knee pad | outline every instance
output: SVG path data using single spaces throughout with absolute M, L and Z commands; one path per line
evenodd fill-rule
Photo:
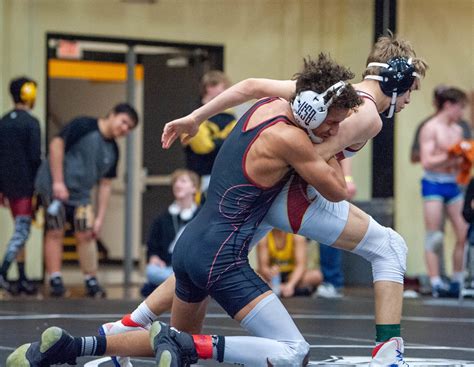
M 369 225 L 366 235 L 352 252 L 361 256 L 370 262 L 372 266 L 373 281 L 391 281 L 403 284 L 404 280 L 404 276 L 406 269 L 406 258 L 408 250 L 404 239 L 396 232 L 390 228 L 381 226 L 371 217 Z
M 425 235 L 425 250 L 433 252 L 438 252 L 441 248 L 443 244 L 444 237 L 444 233 L 441 231 L 427 231 Z

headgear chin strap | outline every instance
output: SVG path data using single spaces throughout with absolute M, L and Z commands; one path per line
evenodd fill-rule
M 315 135 L 312 130 L 315 129 L 321 125 L 327 116 L 329 108 L 333 102 L 335 97 L 339 96 L 347 85 L 344 81 L 339 81 L 320 94 L 310 90 L 303 91 L 299 93 L 291 104 L 292 109 L 295 119 L 299 126 L 300 126 L 306 130 L 311 140 L 315 143 L 321 143 L 323 140 Z M 325 98 L 329 92 L 334 92 L 334 93 L 329 100 L 325 102 Z
M 372 62 L 367 65 L 367 67 L 380 67 L 381 69 L 379 75 L 368 75 L 363 79 L 370 79 L 379 81 L 381 89 L 385 95 L 391 97 L 390 107 L 385 115 L 387 118 L 391 118 L 395 112 L 396 98 L 400 95 L 402 95 L 410 89 L 414 82 L 415 78 L 420 78 L 420 75 L 416 72 L 412 62 L 412 58 L 407 59 L 402 57 L 396 57 L 391 59 L 386 63 Z

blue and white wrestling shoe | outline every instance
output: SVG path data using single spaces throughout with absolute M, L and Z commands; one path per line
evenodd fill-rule
M 372 360 L 369 367 L 394 367 L 401 366 L 408 367 L 409 365 L 405 362 L 403 358 L 404 348 L 404 343 L 402 337 L 394 337 L 383 343 L 376 346 L 372 352 Z
M 99 330 L 99 334 L 105 336 L 110 335 L 114 335 L 132 331 L 145 330 L 149 330 L 149 327 L 144 327 L 139 324 L 135 323 L 131 318 L 131 314 L 127 314 L 121 319 L 117 321 L 104 324 L 100 326 Z M 115 367 L 133 367 L 130 358 L 126 356 L 112 356 L 111 358 L 113 363 Z

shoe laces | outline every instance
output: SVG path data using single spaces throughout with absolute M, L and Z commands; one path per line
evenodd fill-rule
M 403 357 L 403 353 L 398 349 L 396 349 L 397 357 L 396 355 L 397 361 L 397 362 L 401 362 L 403 363 L 397 365 L 401 366 L 409 367 L 409 365 L 404 361 Z

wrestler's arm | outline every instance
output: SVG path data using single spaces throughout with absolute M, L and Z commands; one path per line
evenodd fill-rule
M 339 129 L 337 134 L 319 144 L 315 144 L 314 147 L 317 153 L 327 160 L 344 149 L 351 147 L 359 149 L 369 140 L 376 136 L 380 131 L 382 127 L 382 122 L 375 108 L 373 109 L 360 107 L 359 111 L 353 113 L 339 124 Z
M 321 195 L 330 201 L 337 202 L 347 198 L 347 188 L 342 170 L 337 160 L 333 157 L 327 161 L 316 152 L 311 142 L 307 137 L 305 132 L 300 129 L 283 129 L 275 145 L 279 148 L 273 152 L 281 159 L 294 168 L 297 173 L 309 184 L 317 189 Z
M 295 81 L 289 80 L 282 81 L 266 79 L 253 78 L 242 81 L 229 88 L 207 103 L 186 116 L 172 121 L 165 125 L 162 136 L 162 146 L 166 149 L 170 147 L 177 138 L 181 136 L 184 143 L 197 133 L 199 125 L 204 121 L 222 111 L 253 99 L 257 99 L 267 96 L 275 96 L 289 99 L 295 91 L 296 86 Z

